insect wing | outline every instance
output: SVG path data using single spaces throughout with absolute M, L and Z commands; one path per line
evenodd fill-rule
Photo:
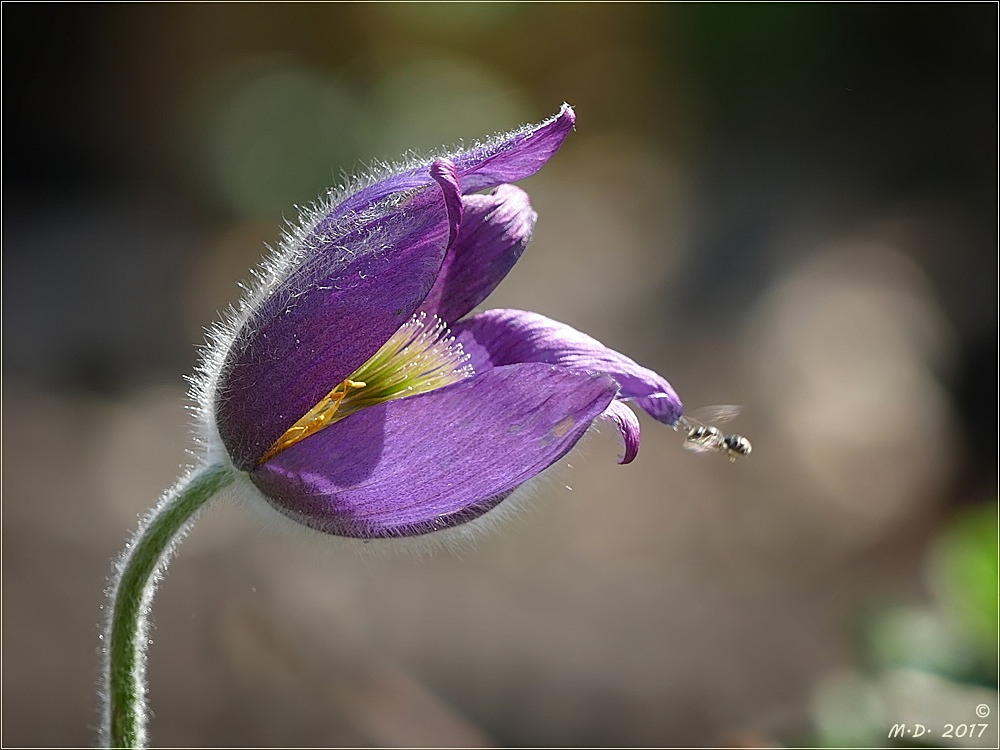
M 701 453 L 713 452 L 718 450 L 718 443 L 714 438 L 708 437 L 702 438 L 688 438 L 682 443 L 682 447 L 692 452 Z
M 732 421 L 738 417 L 741 412 L 741 407 L 738 405 L 714 405 L 699 408 L 685 415 L 692 422 L 704 425 L 719 424 L 723 424 Z

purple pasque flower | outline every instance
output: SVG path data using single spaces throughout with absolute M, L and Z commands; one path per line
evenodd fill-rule
M 639 421 L 624 401 L 631 401 L 662 422 L 675 426 L 682 414 L 682 404 L 667 380 L 576 330 L 535 313 L 498 309 L 465 318 L 502 280 L 527 246 L 537 217 L 525 193 L 510 183 L 536 173 L 561 145 L 576 119 L 566 104 L 554 118 L 450 156 L 396 170 L 310 209 L 261 271 L 259 285 L 228 324 L 215 332 L 216 349 L 207 357 L 196 390 L 210 445 L 219 446 L 276 510 L 308 526 L 335 535 L 364 538 L 411 536 L 447 528 L 476 518 L 502 502 L 512 491 L 566 455 L 598 417 L 608 418 L 620 431 L 625 447 L 619 462 L 630 463 L 639 448 Z

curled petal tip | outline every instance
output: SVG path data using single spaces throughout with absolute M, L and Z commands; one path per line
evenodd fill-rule
M 575 126 L 576 116 L 574 108 L 568 103 L 564 102 L 555 118 L 559 122 L 564 123 L 567 129 L 571 129 Z
M 430 167 L 430 171 L 433 178 L 438 182 L 447 181 L 457 185 L 458 179 L 457 170 L 452 160 L 445 158 L 440 158 L 433 161 Z
M 449 231 L 449 248 L 454 241 L 458 233 L 462 220 L 463 212 L 462 195 L 457 168 L 450 159 L 442 158 L 434 161 L 430 167 L 430 174 L 443 191 L 446 209 L 448 213 Z
M 640 442 L 640 427 L 637 416 L 627 405 L 616 399 L 609 404 L 602 416 L 612 420 L 619 430 L 622 439 L 623 449 L 618 458 L 618 463 L 622 465 L 632 462 L 638 454 Z

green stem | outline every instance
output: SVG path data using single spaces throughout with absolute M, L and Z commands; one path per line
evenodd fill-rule
M 100 741 L 104 747 L 144 748 L 146 741 L 146 692 L 145 677 L 148 623 L 154 591 L 172 553 L 200 511 L 211 498 L 236 479 L 236 471 L 231 465 L 212 465 L 192 471 L 165 494 L 143 522 L 116 563 L 109 595 L 110 612 L 103 635 L 105 660 L 103 667 L 103 712 Z

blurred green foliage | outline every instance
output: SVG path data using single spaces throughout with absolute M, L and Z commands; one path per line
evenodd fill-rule
M 998 655 L 998 633 L 1000 629 L 1000 601 L 998 593 L 998 507 L 995 503 L 970 509 L 953 521 L 939 537 L 932 552 L 930 572 L 931 580 L 937 594 L 952 620 L 981 656 L 991 667 L 995 667 Z
M 948 523 L 933 541 L 928 554 L 927 575 L 934 597 L 928 606 L 884 606 L 865 617 L 860 633 L 860 650 L 867 669 L 838 671 L 822 681 L 815 697 L 814 719 L 817 735 L 808 744 L 829 747 L 929 746 L 996 747 L 997 732 L 998 602 L 998 505 L 994 502 L 966 509 Z M 915 728 L 918 724 L 927 728 L 927 735 L 889 736 L 896 723 Z M 975 726 L 968 735 L 947 736 L 947 726 Z M 987 707 L 986 716 L 976 711 L 981 705 Z

